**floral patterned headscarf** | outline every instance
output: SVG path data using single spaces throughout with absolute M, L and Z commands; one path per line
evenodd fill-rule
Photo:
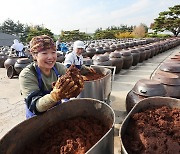
M 56 49 L 53 39 L 46 35 L 43 35 L 39 36 L 33 37 L 31 41 L 30 42 L 30 52 L 38 52 L 49 49 L 54 49 L 52 50 L 56 51 Z

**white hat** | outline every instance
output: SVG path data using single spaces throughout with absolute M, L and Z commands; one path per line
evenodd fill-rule
M 79 41 L 75 41 L 73 47 L 73 49 L 81 48 L 84 49 L 85 47 L 83 41 L 81 41 L 77 40 Z

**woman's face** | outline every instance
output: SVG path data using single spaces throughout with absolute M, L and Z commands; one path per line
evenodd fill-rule
M 38 65 L 40 69 L 51 69 L 54 65 L 57 59 L 57 55 L 56 51 L 53 51 L 52 49 L 48 49 L 44 51 L 41 51 L 35 54 L 34 57 L 37 62 L 37 66 Z
M 78 56 L 80 56 L 82 53 L 84 49 L 82 48 L 76 48 L 75 51 Z

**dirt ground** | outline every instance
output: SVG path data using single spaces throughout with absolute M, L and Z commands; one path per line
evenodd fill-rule
M 23 99 L 21 95 L 20 94 L 19 82 L 18 77 L 14 77 L 13 79 L 9 79 L 6 74 L 6 69 L 4 68 L 0 68 L 0 89 L 1 87 L 0 94 L 0 138 L 6 134 L 9 130 L 22 121 L 25 120 L 25 108 Z

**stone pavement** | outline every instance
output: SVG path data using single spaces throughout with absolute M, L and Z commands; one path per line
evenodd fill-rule
M 147 60 L 142 63 L 138 63 L 138 65 L 136 66 L 132 66 L 130 69 L 126 70 L 121 70 L 121 72 L 120 73 L 115 75 L 114 81 L 112 83 L 112 90 L 110 100 L 111 98 L 111 104 L 110 104 L 114 111 L 116 116 L 115 125 L 114 143 L 115 151 L 114 149 L 114 154 L 119 154 L 120 152 L 120 148 L 121 144 L 119 134 L 119 130 L 122 122 L 126 115 L 125 108 L 125 99 L 127 94 L 132 88 L 137 81 L 144 78 L 148 79 L 155 69 L 157 69 L 160 64 L 161 63 L 167 58 L 175 54 L 180 51 L 180 46 L 179 46 L 175 48 L 159 54 L 154 57 Z M 12 79 L 8 79 L 6 75 L 6 69 L 4 68 L 0 68 L 0 124 L 0 138 L 1 138 L 10 130 L 16 125 L 25 120 L 25 109 L 23 99 L 20 94 L 18 77 L 16 77 Z

